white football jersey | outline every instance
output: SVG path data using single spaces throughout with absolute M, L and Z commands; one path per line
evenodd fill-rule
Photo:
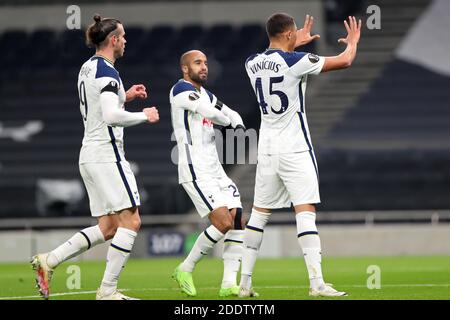
M 258 101 L 261 113 L 261 122 L 258 149 L 259 154 L 276 154 L 298 152 L 312 150 L 312 144 L 305 112 L 305 93 L 308 74 L 318 74 L 322 69 L 325 59 L 310 53 L 298 52 L 287 52 L 277 49 L 269 49 L 262 53 L 253 55 L 246 60 L 245 67 Z
M 216 147 L 215 138 L 215 134 L 212 122 L 196 112 L 196 107 L 199 103 L 208 105 L 213 109 L 218 99 L 203 87 L 198 91 L 191 83 L 181 79 L 170 89 L 171 118 L 178 149 L 178 167 L 179 183 L 208 179 L 212 177 L 223 177 L 225 174 L 219 159 Z
M 110 62 L 101 56 L 94 56 L 83 64 L 79 73 L 78 80 L 78 90 L 80 102 L 80 109 L 85 129 L 80 154 L 79 163 L 114 162 L 125 160 L 123 144 L 123 127 L 107 125 L 103 119 L 100 101 L 100 95 L 102 91 L 112 87 L 118 88 L 119 103 L 115 107 L 123 109 L 126 98 L 126 94 L 120 77 L 118 72 Z

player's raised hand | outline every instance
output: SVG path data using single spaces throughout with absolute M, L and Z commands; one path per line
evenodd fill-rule
M 126 102 L 130 102 L 137 98 L 142 99 L 146 99 L 147 97 L 146 87 L 142 84 L 138 84 L 131 87 L 130 87 L 126 93 Z
M 143 111 L 146 114 L 148 122 L 151 123 L 155 123 L 159 121 L 159 113 L 156 107 L 152 107 L 148 108 L 144 108 Z
M 313 16 L 307 15 L 306 16 L 303 28 L 297 30 L 297 40 L 295 46 L 296 47 L 298 47 L 306 44 L 316 39 L 320 39 L 320 35 L 315 35 L 311 36 L 311 31 L 313 24 L 314 20 Z
M 348 18 L 348 22 L 344 20 L 344 24 L 347 31 L 347 37 L 345 38 L 340 38 L 338 41 L 339 43 L 352 44 L 356 45 L 359 41 L 360 37 L 361 29 L 362 22 L 360 18 L 358 22 L 354 16 L 349 16 Z

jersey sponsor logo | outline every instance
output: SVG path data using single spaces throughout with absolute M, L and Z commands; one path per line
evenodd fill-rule
M 205 126 L 212 127 L 213 125 L 212 121 L 208 120 L 210 119 L 204 118 L 203 117 L 202 125 Z
M 320 58 L 316 55 L 311 53 L 309 55 L 308 53 L 308 58 L 311 63 L 315 63 L 319 62 Z
M 199 99 L 201 97 L 195 92 L 191 92 L 188 97 L 190 99 L 188 100 L 194 101 Z

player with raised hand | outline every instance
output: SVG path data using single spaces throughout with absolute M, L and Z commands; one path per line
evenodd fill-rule
M 134 100 L 147 98 L 146 88 L 143 84 L 134 85 L 126 93 L 118 72 L 114 66 L 115 61 L 123 56 L 126 42 L 124 27 L 118 19 L 102 18 L 96 14 L 93 24 L 86 30 L 86 38 L 89 45 L 95 46 L 96 54 L 82 65 L 78 78 L 78 87 L 81 113 L 85 130 L 79 160 L 79 169 L 89 197 L 91 214 L 98 219 L 98 224 L 84 229 L 74 235 L 67 241 L 52 251 L 33 256 L 31 263 L 37 274 L 36 279 L 38 290 L 45 299 L 49 299 L 49 288 L 54 269 L 60 264 L 105 241 L 112 239 L 107 255 L 106 268 L 101 285 L 96 294 L 96 300 L 134 300 L 117 291 L 118 278 L 128 259 L 140 226 L 139 206 L 140 200 L 135 178 L 129 164 L 124 156 L 123 128 L 143 123 L 155 123 L 159 121 L 158 111 L 155 107 L 144 108 L 142 112 L 128 112 L 124 110 L 124 103 Z
M 306 16 L 303 28 L 297 30 L 296 33 L 296 39 L 295 48 L 305 45 L 311 42 L 316 39 L 320 39 L 320 35 L 311 35 L 311 31 L 314 21 L 314 20 L 313 16 L 307 15 Z
M 320 57 L 312 53 L 296 52 L 295 48 L 319 38 L 319 35 L 310 36 L 314 17 L 307 15 L 302 29 L 298 30 L 293 17 L 284 13 L 276 13 L 269 17 L 266 28 L 270 43 L 269 48 L 262 53 L 252 55 L 245 61 L 245 67 L 260 106 L 261 118 L 253 210 L 245 230 L 240 289 L 239 297 L 258 297 L 252 286 L 252 274 L 263 236 L 263 232 L 273 209 L 294 206 L 299 243 L 303 253 L 310 280 L 310 296 L 345 296 L 346 293 L 335 290 L 331 285 L 324 282 L 321 267 L 321 244 L 315 221 L 316 217 L 315 204 L 320 203 L 318 169 L 306 118 L 305 95 L 308 75 L 322 72 L 347 68 L 351 65 L 355 57 L 361 29 L 361 21 L 357 22 L 355 17 L 350 17 L 344 23 L 348 36 L 338 41 L 347 44 L 346 49 L 339 55 L 331 57 Z
M 179 181 L 193 202 L 197 211 L 202 218 L 207 216 L 212 224 L 201 233 L 187 257 L 174 271 L 173 276 L 183 292 L 189 296 L 196 296 L 197 292 L 193 281 L 192 274 L 196 265 L 214 246 L 218 241 L 225 237 L 223 254 L 224 272 L 219 297 L 238 296 L 239 288 L 236 282 L 241 260 L 244 222 L 242 218 L 242 208 L 239 191 L 233 181 L 226 175 L 220 162 L 216 147 L 213 124 L 245 129 L 242 119 L 239 114 L 217 99 L 217 97 L 203 87 L 207 80 L 208 72 L 207 58 L 201 51 L 193 50 L 183 54 L 180 60 L 180 65 L 183 76 L 171 89 L 170 96 L 172 123 L 178 147 L 178 169 Z

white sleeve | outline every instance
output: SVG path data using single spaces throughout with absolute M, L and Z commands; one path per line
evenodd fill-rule
M 103 119 L 107 125 L 114 126 L 127 127 L 136 125 L 147 121 L 147 117 L 144 112 L 130 112 L 120 109 L 119 103 L 119 99 L 118 95 L 110 91 L 106 91 L 101 93 L 100 97 L 100 101 Z
M 243 121 L 241 117 L 238 113 L 227 106 L 228 105 L 223 104 L 221 110 L 223 114 L 230 118 L 231 124 L 232 127 L 235 128 L 239 125 L 245 127 L 243 123 Z
M 183 92 L 178 94 L 174 97 L 172 98 L 171 103 L 173 107 L 176 107 L 184 109 L 195 113 L 200 103 L 200 96 L 197 92 L 193 91 L 185 91 Z
M 316 75 L 320 73 L 323 67 L 325 61 L 325 57 L 316 55 L 311 53 L 303 53 L 295 52 L 300 59 L 293 65 L 292 65 L 290 69 L 292 73 L 298 77 L 309 74 L 313 74 Z
M 205 104 L 203 103 L 198 105 L 196 112 L 208 119 L 214 123 L 223 126 L 227 126 L 231 124 L 231 122 L 230 118 L 225 115 L 225 114 L 211 106 L 210 104 Z
M 181 108 L 192 112 L 197 113 L 208 119 L 214 123 L 219 125 L 226 126 L 230 125 L 231 122 L 229 118 L 219 110 L 215 109 L 212 103 L 204 103 L 197 92 L 193 91 L 186 91 L 176 95 L 176 96 L 172 98 L 172 106 Z

